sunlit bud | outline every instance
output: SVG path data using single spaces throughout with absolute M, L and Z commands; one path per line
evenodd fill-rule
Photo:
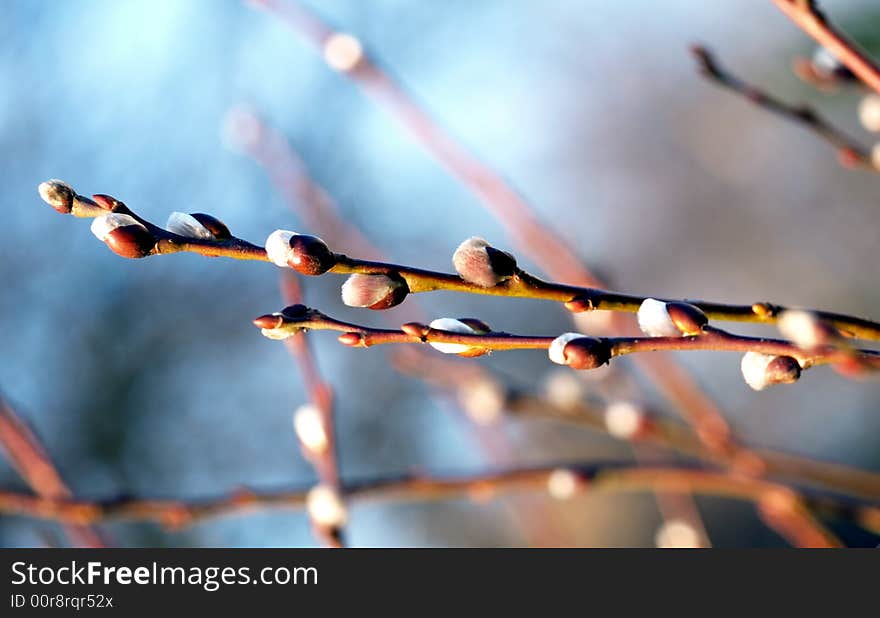
M 72 209 L 75 193 L 69 185 L 60 180 L 53 179 L 42 183 L 38 187 L 38 191 L 41 198 L 58 212 L 64 214 L 69 214 Z
M 320 526 L 330 528 L 338 528 L 345 525 L 347 518 L 347 510 L 339 494 L 332 487 L 320 484 L 310 489 L 306 497 L 306 505 L 308 513 L 313 522 Z
M 650 298 L 646 298 L 641 304 L 638 311 L 638 323 L 641 330 L 646 334 L 652 337 L 680 337 L 684 335 L 698 335 L 707 322 L 707 318 L 700 309 L 690 304 L 677 302 L 668 303 Z
M 318 408 L 312 404 L 305 404 L 296 409 L 293 419 L 295 432 L 299 440 L 305 449 L 310 452 L 316 454 L 321 454 L 327 451 L 329 443 L 328 437 L 324 425 L 323 416 Z
M 576 492 L 578 488 L 579 482 L 578 476 L 573 471 L 566 469 L 560 468 L 552 471 L 548 477 L 547 482 L 547 489 L 550 496 L 558 500 L 566 500 L 571 498 Z
M 323 240 L 315 236 L 300 234 L 294 234 L 289 241 L 288 264 L 295 270 L 303 275 L 316 276 L 325 273 L 336 264 L 336 257 Z
M 741 363 L 742 374 L 747 384 L 754 390 L 759 391 L 775 384 L 788 384 L 799 380 L 801 368 L 797 360 L 788 356 L 776 356 L 749 351 L 743 357 Z
M 457 391 L 458 401 L 470 419 L 479 425 L 489 426 L 495 423 L 501 418 L 507 399 L 507 392 L 503 385 L 497 381 L 486 377 L 477 377 L 465 381 Z
M 287 256 L 290 250 L 290 241 L 295 233 L 291 231 L 283 230 L 278 229 L 272 232 L 267 238 L 265 245 L 265 249 L 270 260 L 278 266 L 283 268 L 288 266 Z
M 544 392 L 545 396 L 551 404 L 565 410 L 569 410 L 581 404 L 585 395 L 585 390 L 584 382 L 575 374 L 568 370 L 554 369 L 546 378 L 544 384 Z
M 476 334 L 486 334 L 492 332 L 491 327 L 485 322 L 477 318 L 467 318 L 463 317 L 458 319 L 459 321 L 473 329 Z
M 831 327 L 821 321 L 815 313 L 803 310 L 786 310 L 778 316 L 777 327 L 784 337 L 790 340 L 800 348 L 811 349 L 825 344 L 834 338 L 834 332 Z
M 608 362 L 611 356 L 610 346 L 606 341 L 586 336 L 579 333 L 566 333 L 554 339 L 548 349 L 548 355 L 554 363 L 566 365 L 574 369 L 591 369 L 596 368 Z
M 434 320 L 429 324 L 430 328 L 454 333 L 469 334 L 475 334 L 474 329 L 459 320 L 451 318 L 440 318 Z M 459 354 L 467 352 L 471 349 L 471 346 L 460 344 L 449 343 L 429 342 L 432 347 L 444 353 L 451 354 Z
M 708 323 L 708 319 L 701 309 L 692 304 L 681 302 L 668 302 L 666 305 L 666 311 L 673 323 L 683 336 L 689 336 L 699 335 Z
M 510 254 L 493 248 L 483 238 L 473 237 L 461 243 L 454 253 L 453 258 L 453 264 L 456 271 L 463 280 L 481 287 L 488 288 L 492 287 L 507 279 L 516 272 L 516 261 Z
M 253 320 L 254 325 L 261 329 L 261 334 L 269 339 L 278 340 L 283 340 L 292 336 L 296 332 L 292 329 L 282 329 L 285 322 L 282 313 L 274 313 L 261 316 Z
M 114 213 L 108 213 L 95 218 L 91 226 L 91 231 L 98 239 L 107 244 L 109 248 L 122 257 L 131 258 L 142 258 L 149 254 L 155 245 L 156 240 L 146 227 L 129 215 Z
M 562 365 L 566 365 L 567 363 L 564 353 L 565 346 L 571 341 L 584 336 L 580 333 L 569 332 L 556 337 L 551 343 L 548 350 L 549 359 L 553 362 Z
M 409 291 L 406 281 L 401 277 L 392 277 L 382 274 L 352 274 L 343 284 L 341 290 L 341 296 L 344 304 L 351 307 L 364 307 L 376 310 L 383 310 L 400 304 L 406 297 Z
M 338 71 L 343 72 L 351 71 L 360 63 L 363 58 L 363 49 L 361 44 L 358 39 L 351 35 L 346 33 L 334 33 L 328 37 L 324 43 L 323 54 L 325 60 L 330 67 Z
M 861 101 L 858 108 L 858 114 L 860 122 L 865 129 L 871 132 L 876 132 L 880 131 L 880 95 L 876 94 L 867 94 Z
M 629 401 L 617 401 L 610 404 L 605 410 L 604 419 L 606 427 L 610 435 L 619 439 L 628 440 L 635 438 L 646 425 L 646 417 L 641 407 L 634 403 Z
M 184 215 L 175 222 L 181 231 L 171 229 L 172 222 L 170 216 L 168 223 L 170 231 L 183 235 L 182 231 L 190 229 L 194 232 L 201 231 L 197 233 L 204 234 L 205 230 L 212 237 L 198 236 L 195 237 L 203 237 L 207 240 L 226 240 L 232 237 L 231 232 L 224 222 L 211 215 L 203 213 L 192 213 L 185 215 L 182 213 L 172 213 L 178 215 Z
M 217 240 L 217 236 L 204 224 L 195 215 L 178 212 L 172 212 L 167 221 L 166 228 L 169 232 L 188 238 L 198 239 L 212 241 Z M 204 218 L 208 215 L 200 215 Z M 228 238 L 228 228 L 226 232 Z
M 362 346 L 366 347 L 365 338 L 363 334 L 356 332 L 341 333 L 337 338 L 337 340 L 344 345 L 351 347 L 357 347 Z
M 655 535 L 655 545 L 659 548 L 701 548 L 701 543 L 700 534 L 691 524 L 683 520 L 677 519 L 671 519 L 664 522 L 658 529 Z
M 124 204 L 119 200 L 109 195 L 103 194 L 94 194 L 92 197 L 95 204 L 105 211 L 110 212 L 117 211 L 120 207 L 124 207 Z

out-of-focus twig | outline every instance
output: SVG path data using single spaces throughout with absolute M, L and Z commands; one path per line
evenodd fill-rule
M 818 9 L 816 0 L 772 0 L 776 6 L 794 22 L 797 26 L 834 56 L 864 83 L 880 94 L 880 67 L 863 52 L 850 40 L 830 23 L 824 14 Z
M 288 349 L 295 360 L 305 389 L 313 406 L 319 411 L 323 441 L 322 447 L 319 452 L 309 448 L 308 444 L 301 444 L 303 453 L 315 468 L 320 482 L 337 492 L 341 493 L 341 481 L 339 468 L 338 449 L 335 437 L 334 400 L 332 387 L 321 374 L 306 334 L 302 332 L 284 341 Z M 313 521 L 313 530 L 323 543 L 331 547 L 343 547 L 345 543 L 345 532 L 343 526 L 328 526 Z M 288 273 L 282 273 L 280 280 L 282 296 L 286 302 L 297 303 L 303 300 L 302 292 L 296 277 Z
M 482 502 L 510 492 L 531 491 L 546 491 L 553 476 L 563 472 L 572 478 L 571 496 L 581 492 L 597 492 L 626 493 L 652 491 L 675 493 L 686 492 L 752 501 L 769 514 L 771 520 L 785 512 L 796 512 L 795 524 L 786 516 L 786 525 L 792 527 L 786 537 L 811 546 L 833 546 L 838 542 L 829 535 L 808 532 L 800 528 L 807 516 L 851 521 L 874 532 L 880 531 L 880 506 L 876 503 L 854 503 L 826 495 L 797 495 L 786 487 L 763 480 L 750 479 L 688 466 L 650 468 L 633 466 L 628 463 L 600 462 L 509 469 L 462 477 L 446 477 L 415 475 L 346 483 L 344 493 L 350 500 L 423 501 L 468 498 Z M 229 495 L 211 499 L 187 501 L 155 499 L 116 499 L 94 502 L 47 498 L 0 491 L 0 512 L 84 524 L 113 520 L 152 521 L 174 528 L 191 525 L 209 518 L 246 513 L 269 508 L 303 508 L 307 494 L 302 490 L 295 490 L 258 493 L 243 489 Z
M 19 417 L 4 399 L 0 396 L 0 447 L 13 467 L 38 496 L 51 500 L 69 499 L 72 495 L 44 449 L 34 434 Z M 86 525 L 67 524 L 63 527 L 73 545 L 87 547 L 103 547 L 104 543 L 99 533 Z
M 806 128 L 836 149 L 840 163 L 846 167 L 866 169 L 875 172 L 880 172 L 873 164 L 868 150 L 852 138 L 834 126 L 811 107 L 804 105 L 792 105 L 784 102 L 763 90 L 742 80 L 723 69 L 713 54 L 704 46 L 694 45 L 691 50 L 698 63 L 700 71 L 703 75 L 717 84 L 734 92 L 760 107 L 798 124 Z

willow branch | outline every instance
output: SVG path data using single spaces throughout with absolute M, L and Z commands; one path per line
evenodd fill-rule
M 70 498 L 72 494 L 35 435 L 4 400 L 0 397 L 0 447 L 13 467 L 37 495 L 48 500 Z M 100 534 L 87 525 L 64 525 L 65 532 L 74 545 L 86 547 L 104 547 Z
M 733 75 L 721 67 L 714 55 L 703 46 L 694 46 L 691 51 L 698 63 L 700 72 L 715 83 L 741 96 L 755 105 L 804 127 L 832 146 L 837 150 L 840 162 L 847 167 L 856 167 L 876 172 L 880 172 L 872 163 L 869 151 L 856 140 L 834 126 L 811 107 L 804 105 L 791 105 Z
M 467 281 L 457 274 L 445 273 L 396 264 L 359 259 L 328 251 L 332 265 L 325 272 L 344 275 L 355 274 L 384 275 L 403 278 L 409 293 L 445 291 L 484 295 L 537 299 L 563 303 L 572 312 L 601 310 L 636 313 L 647 297 L 595 288 L 580 287 L 545 281 L 517 267 L 509 277 L 495 285 L 487 287 Z M 211 239 L 187 237 L 164 229 L 139 216 L 121 201 L 105 195 L 95 195 L 95 201 L 74 193 L 70 212 L 76 216 L 93 218 L 113 213 L 130 216 L 147 229 L 149 246 L 141 253 L 122 257 L 142 257 L 182 252 L 194 253 L 206 256 L 270 262 L 266 249 L 234 236 Z M 687 303 L 698 306 L 711 320 L 773 324 L 780 314 L 789 308 L 768 302 L 740 305 L 686 299 Z M 825 311 L 810 310 L 818 319 L 832 326 L 844 336 L 863 339 L 880 340 L 880 323 L 857 317 Z M 659 299 L 665 302 L 677 302 L 672 299 Z
M 777 7 L 802 30 L 820 45 L 825 48 L 865 84 L 880 94 L 880 67 L 853 42 L 830 23 L 826 17 L 817 7 L 817 3 L 813 0 L 772 0 Z
M 274 339 L 290 336 L 302 330 L 326 330 L 340 332 L 339 342 L 350 347 L 368 347 L 393 344 L 452 344 L 467 347 L 466 356 L 476 356 L 495 351 L 522 350 L 549 350 L 556 337 L 516 335 L 502 332 L 464 333 L 442 330 L 418 323 L 408 323 L 399 330 L 374 328 L 334 319 L 316 310 L 300 305 L 295 305 L 273 314 L 268 314 L 255 319 L 254 323 Z M 783 339 L 752 337 L 732 334 L 717 328 L 706 326 L 700 334 L 677 337 L 612 337 L 590 338 L 608 354 L 601 364 L 612 358 L 637 353 L 664 351 L 703 351 L 754 352 L 771 356 L 784 356 L 796 359 L 803 368 L 849 360 L 855 357 L 867 370 L 880 370 L 880 351 L 862 349 L 842 350 L 831 345 L 808 350 Z
M 772 482 L 744 478 L 691 467 L 633 468 L 631 464 L 594 463 L 512 469 L 458 477 L 435 477 L 415 475 L 347 483 L 344 490 L 346 498 L 353 501 L 389 501 L 422 502 L 460 498 L 468 498 L 483 501 L 512 493 L 527 491 L 546 491 L 552 474 L 564 470 L 575 476 L 574 493 L 637 493 L 652 491 L 718 496 L 753 502 L 760 506 L 772 500 L 776 509 L 853 522 L 871 531 L 880 531 L 880 506 L 876 503 L 857 503 L 829 495 L 797 495 L 788 488 Z M 301 509 L 305 503 L 305 491 L 301 489 L 260 493 L 242 489 L 230 495 L 203 500 L 123 499 L 96 501 L 51 499 L 0 491 L 0 512 L 67 522 L 82 525 L 105 521 L 152 521 L 171 528 L 188 526 L 210 519 L 276 508 Z

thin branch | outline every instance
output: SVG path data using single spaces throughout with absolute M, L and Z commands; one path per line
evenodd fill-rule
M 636 313 L 647 297 L 595 288 L 580 287 L 545 281 L 517 267 L 511 276 L 491 287 L 485 287 L 462 279 L 459 275 L 433 271 L 396 264 L 359 259 L 328 251 L 332 265 L 325 272 L 336 274 L 381 274 L 404 278 L 409 293 L 422 293 L 442 290 L 474 294 L 547 300 L 562 303 L 572 312 L 602 310 Z M 96 206 L 85 213 L 77 214 L 82 217 L 96 217 L 112 213 L 129 215 L 146 228 L 154 243 L 144 254 L 151 255 L 186 252 L 212 257 L 227 257 L 247 260 L 270 261 L 265 249 L 234 236 L 212 240 L 182 236 L 159 227 L 139 216 L 122 202 L 108 196 L 96 195 L 96 202 L 79 195 L 73 195 L 75 203 L 89 202 Z M 778 316 L 789 308 L 761 301 L 750 305 L 739 305 L 686 299 L 685 302 L 697 306 L 712 320 L 770 324 L 777 321 Z M 880 323 L 865 319 L 827 311 L 809 310 L 820 320 L 832 326 L 844 336 L 872 340 L 880 340 Z M 666 302 L 677 302 L 671 299 L 657 299 Z
M 817 7 L 817 3 L 813 0 L 772 0 L 777 7 L 785 14 L 802 30 L 811 37 L 820 45 L 826 49 L 864 83 L 880 94 L 880 67 L 852 41 L 832 25 Z
M 326 442 L 320 452 L 315 452 L 306 444 L 301 444 L 303 454 L 313 465 L 321 482 L 336 491 L 341 493 L 341 481 L 338 462 L 338 449 L 335 437 L 334 406 L 333 390 L 330 384 L 323 379 L 309 341 L 303 331 L 285 340 L 288 349 L 295 360 L 305 389 L 311 402 L 319 412 L 323 435 Z M 314 521 L 312 525 L 316 535 L 326 545 L 332 547 L 343 547 L 345 543 L 345 531 L 343 526 L 335 527 L 328 527 Z M 296 278 L 288 273 L 281 276 L 282 295 L 287 302 L 297 303 L 302 301 L 302 294 Z
M 856 140 L 834 126 L 811 107 L 804 105 L 794 105 L 784 102 L 763 90 L 738 78 L 721 67 L 714 55 L 703 46 L 694 46 L 691 50 L 699 65 L 700 72 L 707 78 L 758 106 L 806 128 L 835 148 L 842 165 L 852 168 L 860 168 L 876 172 L 880 171 L 872 162 L 870 152 Z
M 867 500 L 880 500 L 880 474 L 849 466 L 806 458 L 779 451 L 766 449 L 757 449 L 752 452 L 758 460 L 750 462 L 742 461 L 738 467 L 759 465 L 759 476 L 782 482 L 791 482 L 798 485 L 828 490 Z M 526 419 L 542 419 L 565 423 L 608 434 L 604 409 L 583 402 L 563 409 L 544 398 L 514 391 L 508 399 L 507 408 L 512 415 Z M 627 439 L 632 442 L 650 444 L 718 465 L 731 465 L 727 461 L 704 449 L 701 441 L 690 426 L 654 415 L 646 418 L 643 427 Z M 748 476 L 755 476 L 754 471 Z
M 851 521 L 874 532 L 880 531 L 880 506 L 876 503 L 857 503 L 825 494 L 798 496 L 787 487 L 766 481 L 743 478 L 687 466 L 652 468 L 605 462 L 589 464 L 560 465 L 512 469 L 458 477 L 430 477 L 415 475 L 348 483 L 344 491 L 346 498 L 359 501 L 368 500 L 418 502 L 463 498 L 485 501 L 511 492 L 546 491 L 552 475 L 563 469 L 574 476 L 573 493 L 638 493 L 648 491 L 701 494 L 750 501 L 759 506 L 773 500 L 776 512 L 813 513 L 824 518 Z M 305 502 L 305 490 L 296 489 L 288 491 L 260 492 L 241 490 L 229 495 L 210 499 L 190 501 L 154 499 L 122 499 L 99 501 L 51 499 L 0 491 L 0 512 L 81 524 L 90 524 L 102 521 L 152 521 L 171 528 L 179 528 L 217 517 L 236 515 L 272 508 L 301 509 Z M 823 544 L 835 544 L 826 537 Z M 807 535 L 799 530 L 800 539 Z
M 283 338 L 303 330 L 327 330 L 341 332 L 340 342 L 350 347 L 366 347 L 391 344 L 454 344 L 469 348 L 461 354 L 468 356 L 477 356 L 493 351 L 516 350 L 549 350 L 556 337 L 518 335 L 500 332 L 464 333 L 442 330 L 418 323 L 408 323 L 399 330 L 373 328 L 334 319 L 316 310 L 295 304 L 277 313 L 264 315 L 254 320 L 255 325 L 268 332 L 272 338 Z M 700 334 L 677 337 L 622 337 L 584 338 L 596 342 L 600 365 L 615 357 L 637 353 L 664 351 L 704 351 L 753 352 L 773 356 L 786 356 L 798 360 L 802 368 L 844 362 L 855 358 L 865 370 L 880 371 L 880 350 L 842 350 L 834 346 L 823 346 L 808 350 L 786 340 L 735 335 L 707 325 Z
M 4 400 L 0 397 L 0 447 L 13 467 L 37 495 L 47 499 L 67 499 L 73 496 L 35 435 Z M 104 543 L 98 532 L 85 525 L 72 525 L 64 525 L 65 532 L 74 545 L 86 547 L 103 547 Z

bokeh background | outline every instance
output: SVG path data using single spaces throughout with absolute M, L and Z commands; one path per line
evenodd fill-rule
M 207 496 L 235 489 L 308 485 L 315 477 L 296 446 L 290 414 L 306 397 L 285 347 L 259 336 L 250 319 L 281 307 L 276 269 L 191 255 L 124 261 L 94 239 L 86 222 L 60 216 L 40 201 L 35 188 L 45 178 L 63 178 L 83 193 L 110 193 L 160 225 L 172 210 L 212 212 L 238 235 L 259 242 L 274 228 L 305 230 L 259 166 L 223 140 L 224 118 L 230 108 L 246 102 L 282 131 L 345 215 L 394 260 L 447 271 L 456 244 L 473 234 L 512 249 L 501 227 L 387 115 L 275 18 L 241 3 L 203 0 L 3 1 L 0 23 L 0 182 L 3 188 L 0 233 L 0 388 L 41 438 L 77 496 Z M 687 47 L 696 40 L 710 45 L 729 68 L 788 100 L 811 102 L 864 141 L 856 117 L 857 93 L 820 94 L 796 79 L 789 70 L 794 56 L 812 54 L 810 41 L 767 1 L 501 1 L 314 0 L 304 3 L 340 30 L 351 32 L 452 133 L 516 184 L 544 218 L 619 290 L 744 303 L 764 299 L 880 318 L 876 263 L 880 178 L 839 168 L 831 149 L 806 133 L 697 77 Z M 456 424 L 420 381 L 393 372 L 381 350 L 349 350 L 319 333 L 312 337 L 321 367 L 338 392 L 338 436 L 344 477 L 357 479 L 418 469 L 449 473 L 478 472 L 488 464 L 466 427 Z M 810 371 L 797 386 L 754 393 L 741 381 L 737 354 L 680 354 L 746 442 L 880 471 L 880 384 L 846 381 L 827 368 Z M 349 534 L 354 545 L 517 546 L 529 543 L 502 502 L 354 505 Z M 303 512 L 277 512 L 215 521 L 173 533 L 149 524 L 116 524 L 106 528 L 120 546 L 307 546 L 315 543 Z M 650 546 L 660 519 L 651 496 L 583 496 L 561 504 L 537 495 L 522 500 L 544 503 L 567 545 Z M 517 446 L 520 463 L 628 457 L 630 449 L 596 434 L 546 422 L 506 421 L 496 428 Z M 432 316 L 478 315 L 500 330 L 550 335 L 571 329 L 565 311 L 542 303 L 440 294 L 419 297 Z M 698 500 L 715 546 L 782 545 L 746 505 L 719 499 Z M 552 368 L 541 353 L 515 352 L 474 361 L 499 372 L 510 385 L 536 387 Z M 880 14 L 870 1 L 825 1 L 823 5 L 842 26 L 876 52 Z M 344 308 L 337 295 L 342 278 L 328 276 L 303 282 L 308 303 L 339 317 L 381 326 L 382 316 Z M 53 524 L 0 516 L 0 546 L 26 546 L 61 542 Z M 874 546 L 880 540 L 853 529 L 837 529 L 850 544 Z M 25 489 L 6 462 L 0 464 L 0 487 Z M 673 413 L 646 383 L 647 402 L 663 413 Z

